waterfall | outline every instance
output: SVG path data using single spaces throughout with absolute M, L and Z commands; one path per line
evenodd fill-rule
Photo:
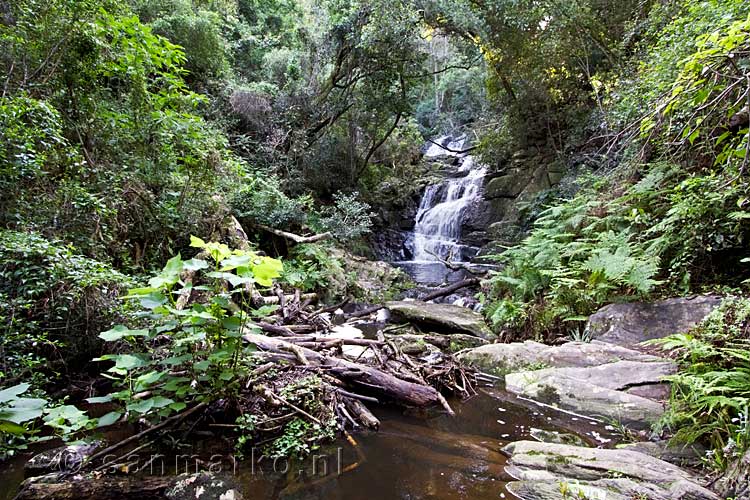
M 444 258 L 450 257 L 455 261 L 463 260 L 465 247 L 460 242 L 462 221 L 465 212 L 480 196 L 486 170 L 484 166 L 475 163 L 473 156 L 449 151 L 435 144 L 430 144 L 425 153 L 425 157 L 444 157 L 455 158 L 459 161 L 455 172 L 457 177 L 448 178 L 439 184 L 427 186 L 417 211 L 414 232 L 414 262 L 436 262 L 434 254 Z M 455 140 L 447 135 L 434 141 L 454 151 L 461 151 L 466 141 L 465 136 Z

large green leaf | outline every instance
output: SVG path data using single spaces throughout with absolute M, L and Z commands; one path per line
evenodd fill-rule
M 254 260 L 251 268 L 256 282 L 263 286 L 271 286 L 273 283 L 272 279 L 281 276 L 281 272 L 283 271 L 283 263 L 279 260 L 263 256 Z
M 97 427 L 105 427 L 111 425 L 115 423 L 119 420 L 123 413 L 119 411 L 114 411 L 106 414 L 98 419 L 97 423 Z
M 161 272 L 161 273 L 149 280 L 149 285 L 154 288 L 161 289 L 161 288 L 170 287 L 179 281 L 179 277 L 183 267 L 181 256 L 179 254 L 169 260 Z
M 136 330 L 132 330 L 123 325 L 116 325 L 111 329 L 103 332 L 99 334 L 99 338 L 100 338 L 106 341 L 116 341 L 129 336 L 148 336 L 148 330 L 142 329 Z
M 0 433 L 5 433 L 17 435 L 21 435 L 26 432 L 26 428 L 23 426 L 16 423 L 5 420 L 0 420 Z
M 33 420 L 42 416 L 47 401 L 43 399 L 33 398 L 16 398 L 11 402 L 10 406 L 0 408 L 0 420 L 8 421 L 17 424 L 21 424 Z
M 31 384 L 26 383 L 22 383 L 2 390 L 0 390 L 0 403 L 4 403 L 12 400 L 29 389 Z

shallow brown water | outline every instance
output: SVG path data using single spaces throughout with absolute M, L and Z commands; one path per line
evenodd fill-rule
M 258 454 L 254 455 L 256 466 L 251 459 L 234 462 L 227 458 L 213 459 L 211 463 L 220 463 L 223 470 L 233 473 L 246 498 L 259 499 L 349 500 L 396 499 L 474 500 L 511 498 L 504 486 L 511 479 L 504 472 L 505 457 L 498 451 L 506 444 L 514 440 L 530 439 L 531 428 L 576 432 L 594 445 L 598 439 L 614 439 L 601 423 L 520 402 L 503 391 L 490 389 L 464 403 L 452 401 L 457 416 L 452 418 L 445 415 L 429 418 L 405 415 L 397 410 L 383 410 L 377 413 L 383 424 L 379 433 L 353 433 L 356 446 L 343 439 L 301 462 L 273 461 Z M 11 499 L 23 477 L 22 467 L 27 456 L 0 465 L 0 500 Z M 213 441 L 202 443 L 198 448 L 181 453 L 195 453 L 203 457 L 218 452 L 226 445 Z M 174 474 L 174 466 L 167 465 L 166 473 Z M 186 459 L 179 465 L 184 473 Z

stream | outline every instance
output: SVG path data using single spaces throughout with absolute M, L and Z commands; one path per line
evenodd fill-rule
M 273 460 L 256 455 L 234 462 L 228 453 L 227 443 L 217 439 L 200 441 L 187 449 L 180 449 L 179 470 L 194 472 L 194 466 L 186 457 L 194 454 L 232 474 L 245 498 L 272 499 L 336 499 L 359 500 L 372 499 L 376 488 L 378 499 L 438 499 L 443 500 L 512 498 L 504 486 L 512 479 L 504 471 L 505 457 L 498 451 L 509 442 L 563 432 L 574 433 L 590 444 L 613 443 L 615 438 L 604 424 L 519 400 L 497 388 L 487 387 L 467 402 L 450 401 L 456 412 L 456 417 L 409 415 L 395 409 L 381 408 L 376 413 L 381 420 L 381 430 L 376 433 L 353 433 L 356 447 L 343 438 L 303 461 L 291 462 L 282 459 L 273 465 Z M 5 463 L 0 473 L 0 500 L 11 500 L 23 478 L 23 465 L 32 454 L 25 454 Z M 175 474 L 174 461 L 167 457 L 164 474 Z M 158 466 L 150 473 L 161 474 L 163 470 Z

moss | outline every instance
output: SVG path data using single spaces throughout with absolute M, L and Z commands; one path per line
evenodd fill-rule
M 542 385 L 538 391 L 536 399 L 541 402 L 545 404 L 555 405 L 559 403 L 561 399 L 559 394 L 556 389 L 548 385 Z
M 549 455 L 548 456 L 547 461 L 552 464 L 556 464 L 569 465 L 572 461 L 567 457 L 561 455 L 551 454 Z

